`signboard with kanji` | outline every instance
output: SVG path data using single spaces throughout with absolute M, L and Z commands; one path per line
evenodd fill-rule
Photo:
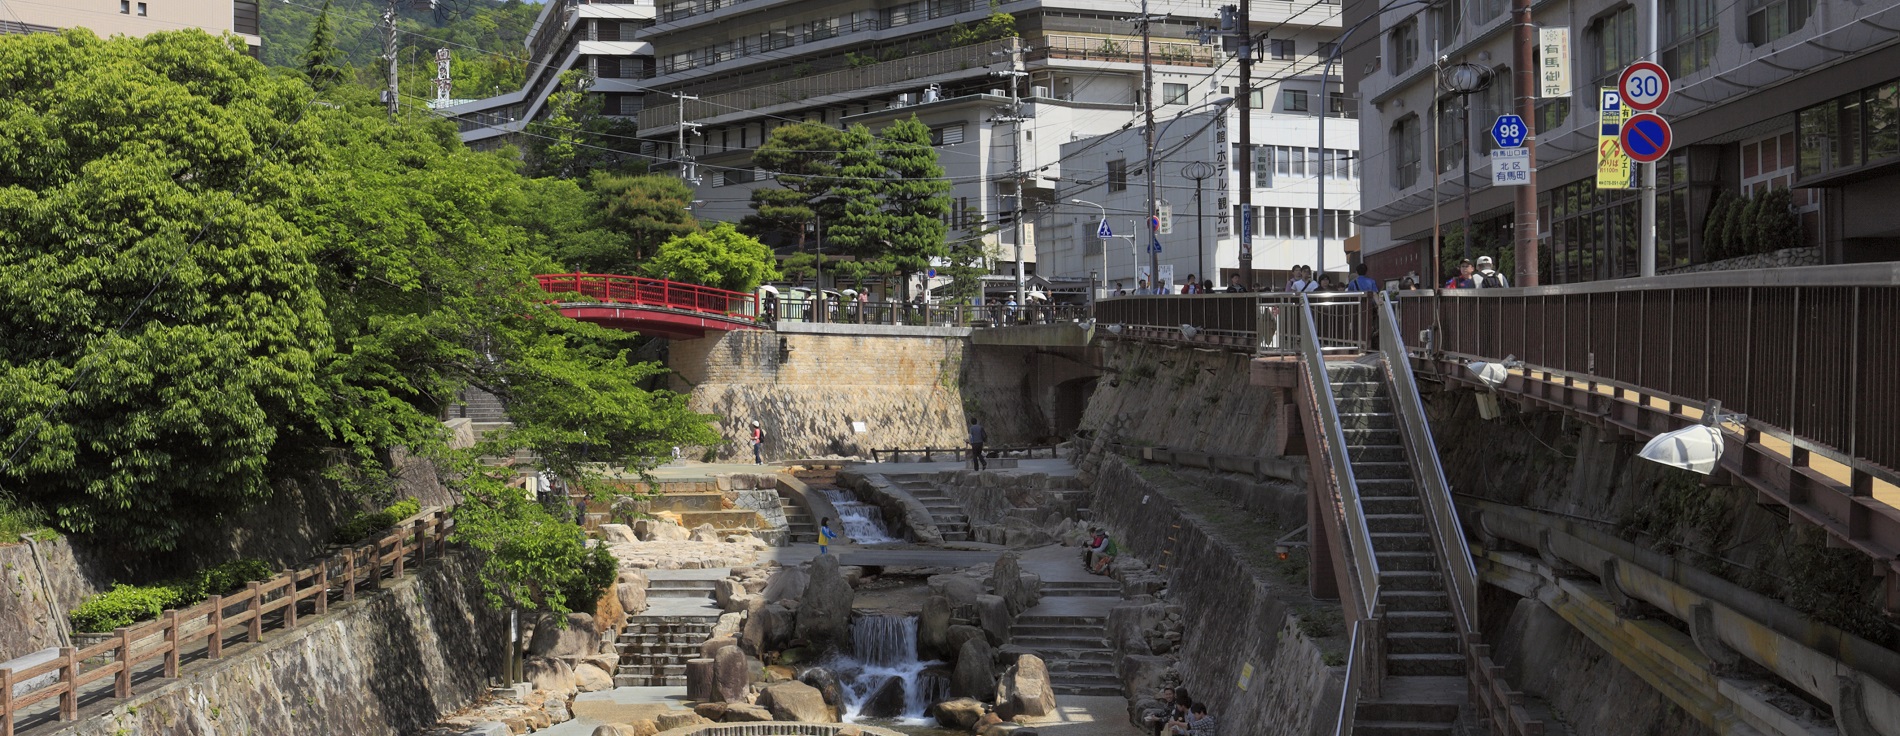
M 1569 27 L 1539 29 L 1538 69 L 1539 73 L 1539 96 L 1545 98 L 1567 97 L 1571 92 L 1570 69 L 1570 46 Z

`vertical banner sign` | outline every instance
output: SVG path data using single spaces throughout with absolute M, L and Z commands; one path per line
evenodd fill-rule
M 1597 145 L 1598 158 L 1596 189 L 1631 189 L 1633 164 L 1622 148 L 1620 141 L 1621 128 L 1631 113 L 1623 106 L 1619 95 L 1615 88 L 1605 87 L 1600 89 L 1600 121 Z
M 1155 286 L 1163 293 L 1174 293 L 1173 285 L 1175 277 L 1173 264 L 1162 264 L 1159 268 L 1159 278 Z
M 1250 260 L 1252 253 L 1251 240 L 1253 229 L 1253 215 L 1252 208 L 1242 207 L 1241 214 L 1240 259 Z M 1242 183 L 1246 185 L 1250 183 Z
M 1539 28 L 1539 98 L 1555 98 L 1568 96 L 1571 90 L 1569 58 L 1570 51 L 1569 28 Z
M 1229 171 L 1229 152 L 1227 118 L 1225 114 L 1215 116 L 1215 130 L 1212 156 L 1216 171 L 1223 172 Z M 1216 236 L 1225 236 L 1229 234 L 1231 226 L 1227 193 L 1228 187 L 1220 186 L 1216 206 Z
M 437 69 L 436 86 L 436 98 L 439 103 L 447 103 L 451 98 L 452 83 L 451 78 L 451 54 L 450 49 L 437 49 L 435 57 Z

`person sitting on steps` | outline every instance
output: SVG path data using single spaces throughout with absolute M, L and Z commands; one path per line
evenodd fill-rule
M 1163 729 L 1170 721 L 1174 720 L 1176 705 L 1188 703 L 1185 688 L 1169 687 L 1159 691 L 1160 707 L 1146 710 L 1141 718 L 1144 729 L 1155 736 L 1160 736 Z
M 1105 532 L 1098 528 L 1095 536 L 1091 541 L 1088 548 L 1089 556 L 1088 571 L 1094 574 L 1106 575 L 1115 556 L 1119 554 L 1119 549 L 1112 540 L 1108 538 Z
M 1170 723 L 1168 733 L 1172 736 L 1217 736 L 1217 729 L 1214 717 L 1207 714 L 1207 709 L 1205 703 L 1193 703 L 1189 708 L 1189 712 L 1186 720 L 1177 720 Z

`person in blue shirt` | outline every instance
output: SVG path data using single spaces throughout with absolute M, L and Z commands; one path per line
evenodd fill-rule
M 1362 262 L 1356 269 L 1356 277 L 1348 284 L 1348 290 L 1355 292 L 1375 292 L 1380 290 L 1377 281 L 1368 276 L 1368 266 Z
M 820 555 L 828 554 L 828 546 L 836 538 L 836 534 L 830 526 L 830 520 L 828 516 L 821 521 L 821 525 L 818 531 L 818 543 L 820 547 Z

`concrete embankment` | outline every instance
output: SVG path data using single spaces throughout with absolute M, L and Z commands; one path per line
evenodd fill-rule
M 470 559 L 457 555 L 389 585 L 387 591 L 334 611 L 330 616 L 291 632 L 270 632 L 261 645 L 227 653 L 223 662 L 188 665 L 180 679 L 166 682 L 98 714 L 82 712 L 84 720 L 55 732 L 61 736 L 208 736 L 228 734 L 395 736 L 425 727 L 486 691 L 488 674 L 499 671 L 504 618 L 487 607 Z

